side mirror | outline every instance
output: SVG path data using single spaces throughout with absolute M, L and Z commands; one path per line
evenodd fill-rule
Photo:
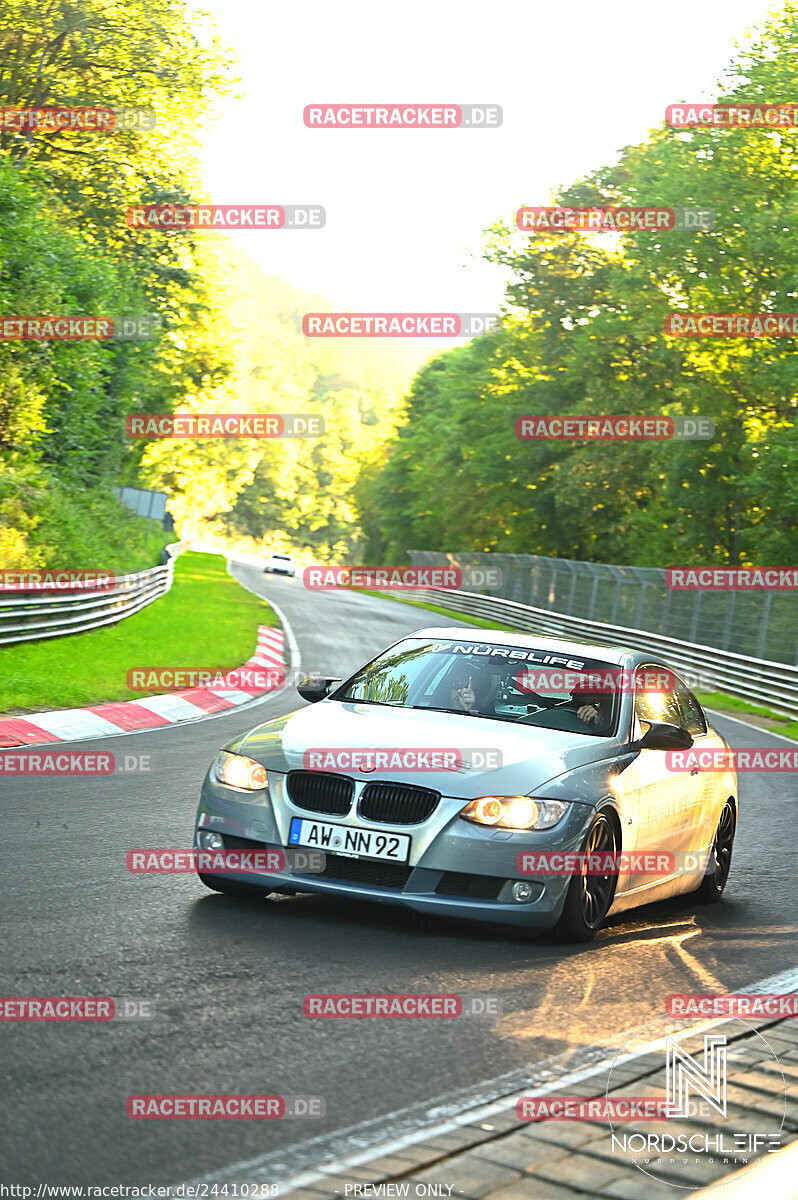
M 652 723 L 641 739 L 633 745 L 638 749 L 650 749 L 667 751 L 689 749 L 693 744 L 693 739 L 690 733 L 684 728 L 668 723 Z
M 342 682 L 340 678 L 313 676 L 308 676 L 301 680 L 297 686 L 298 693 L 305 700 L 309 702 L 316 702 L 325 698 L 333 690 L 333 686 Z

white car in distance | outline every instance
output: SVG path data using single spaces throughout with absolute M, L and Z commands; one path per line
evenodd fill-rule
M 272 573 L 285 575 L 294 577 L 296 573 L 296 566 L 294 560 L 290 555 L 278 553 L 274 553 L 267 559 L 264 569 L 264 573 Z

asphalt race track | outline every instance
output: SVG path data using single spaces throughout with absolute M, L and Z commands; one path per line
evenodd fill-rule
M 98 778 L 0 779 L 0 836 L 3 846 L 0 991 L 4 995 L 148 997 L 157 1003 L 155 1020 L 124 1023 L 6 1023 L 0 1031 L 0 1173 L 7 1184 L 37 1181 L 66 1184 L 177 1183 L 273 1152 L 276 1178 L 316 1161 L 467 1101 L 504 1093 L 547 1060 L 564 1067 L 592 1054 L 614 1052 L 633 1029 L 664 1011 L 665 996 L 680 991 L 737 991 L 793 965 L 798 917 L 798 878 L 792 858 L 798 806 L 795 774 L 741 774 L 741 818 L 729 884 L 722 904 L 695 910 L 689 898 L 622 916 L 586 948 L 562 948 L 548 939 L 450 921 L 422 921 L 400 910 L 315 897 L 277 898 L 256 906 L 207 892 L 191 875 L 132 876 L 124 864 L 129 848 L 190 846 L 198 787 L 215 750 L 235 733 L 303 705 L 293 689 L 247 710 L 182 726 L 69 746 L 151 757 L 151 769 Z M 307 591 L 300 580 L 263 576 L 255 568 L 237 567 L 238 577 L 278 605 L 294 631 L 304 668 L 343 675 L 399 635 L 428 625 L 461 623 L 396 602 L 342 591 Z M 301 1011 L 306 992 L 461 991 L 498 994 L 504 1015 L 485 1020 L 308 1020 Z M 327 1116 L 319 1120 L 133 1121 L 124 1112 L 130 1093 L 306 1093 L 327 1097 Z M 718 717 L 718 725 L 734 745 L 784 746 L 783 739 Z

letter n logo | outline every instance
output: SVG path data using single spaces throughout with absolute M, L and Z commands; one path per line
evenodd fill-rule
M 668 1117 L 690 1117 L 689 1096 L 690 1091 L 706 1100 L 721 1116 L 726 1117 L 726 1036 L 706 1034 L 704 1038 L 703 1067 L 690 1055 L 682 1051 L 678 1043 L 666 1034 L 666 1075 L 667 1103 L 666 1112 Z

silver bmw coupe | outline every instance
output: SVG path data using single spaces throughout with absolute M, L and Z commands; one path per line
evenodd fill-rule
M 200 856 L 200 880 L 212 890 L 250 898 L 307 892 L 343 895 L 432 913 L 555 931 L 565 941 L 589 941 L 609 915 L 690 891 L 701 901 L 719 900 L 729 874 L 739 803 L 731 751 L 679 674 L 641 651 L 487 630 L 427 627 L 394 643 L 346 680 L 308 676 L 297 688 L 309 705 L 237 737 L 220 751 L 204 779 L 195 827 L 196 848 L 208 851 L 279 850 L 279 868 L 265 873 L 244 858 L 240 870 L 213 873 L 211 855 Z

